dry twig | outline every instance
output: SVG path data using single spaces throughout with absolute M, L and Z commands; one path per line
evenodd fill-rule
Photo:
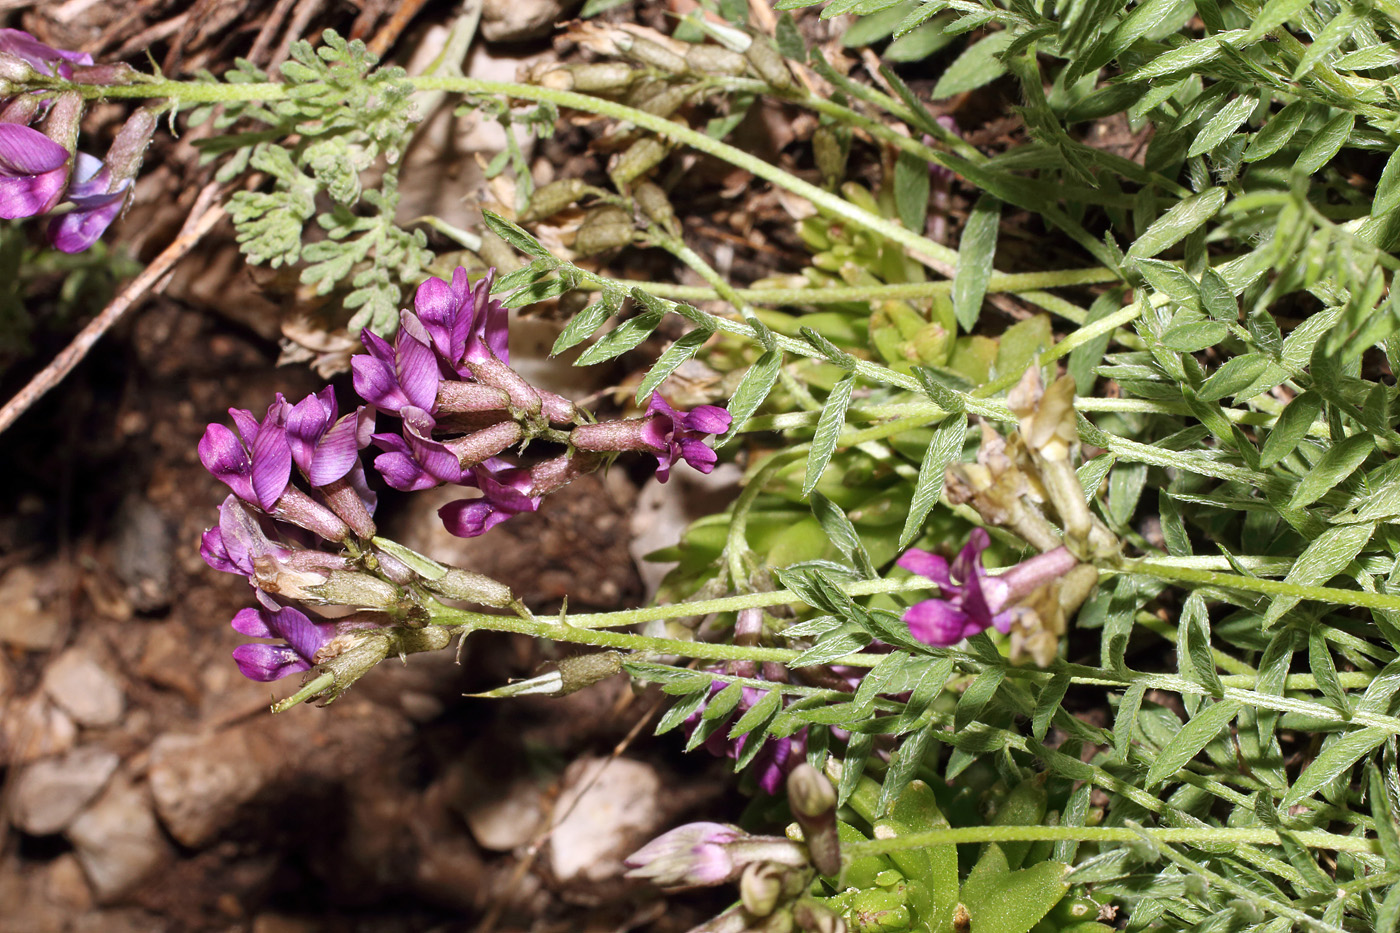
M 97 317 L 92 320 L 54 360 L 39 373 L 0 410 L 0 432 L 4 431 L 41 397 L 60 382 L 83 359 L 105 332 L 115 324 L 169 272 L 173 266 L 197 244 L 225 215 L 224 209 L 215 201 L 219 186 L 212 182 L 203 188 L 195 201 L 190 217 L 175 240 L 150 263 Z

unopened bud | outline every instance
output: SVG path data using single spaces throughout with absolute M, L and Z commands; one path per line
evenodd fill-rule
M 781 900 L 784 887 L 783 876 L 786 872 L 779 866 L 766 863 L 753 863 L 745 867 L 740 882 L 740 898 L 745 908 L 752 914 L 759 917 L 766 917 L 774 913 Z
M 643 137 L 635 142 L 619 156 L 610 174 L 614 184 L 621 188 L 625 188 L 633 181 L 661 163 L 668 154 L 668 150 L 664 143 L 654 137 Z
M 592 210 L 585 218 L 575 237 L 574 250 L 581 255 L 589 256 L 629 244 L 632 240 L 634 229 L 632 217 L 622 208 L 610 204 Z
M 111 175 L 110 190 L 117 190 L 136 176 L 142 163 L 144 154 L 152 139 L 158 122 L 159 108 L 141 107 L 131 114 L 117 134 L 109 148 L 105 163 Z
M 836 820 L 837 795 L 830 781 L 815 768 L 805 762 L 798 765 L 788 776 L 787 787 L 790 805 L 794 818 L 802 828 L 812 863 L 820 874 L 830 876 L 838 875 L 841 867 L 840 844 Z
M 747 62 L 743 55 L 717 45 L 693 45 L 686 51 L 685 62 L 693 72 L 710 75 L 739 76 L 744 74 L 747 68 Z
M 458 459 L 463 470 L 479 464 L 499 454 L 524 437 L 524 432 L 519 423 L 512 421 L 505 421 L 482 429 L 462 437 L 446 441 L 444 444 Z
M 21 58 L 11 53 L 5 52 L 0 52 L 0 80 L 18 85 L 26 85 L 37 76 L 37 72 L 26 62 Z

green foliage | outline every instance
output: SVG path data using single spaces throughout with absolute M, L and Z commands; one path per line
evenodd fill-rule
M 301 264 L 300 280 L 322 295 L 341 290 L 351 331 L 367 326 L 381 333 L 392 333 L 405 290 L 422 279 L 432 258 L 424 233 L 401 228 L 395 221 L 401 155 L 410 137 L 414 117 L 411 85 L 400 67 L 377 67 L 377 58 L 359 41 L 348 42 L 328 30 L 318 48 L 303 40 L 294 44 L 280 74 L 290 93 L 273 103 L 228 103 L 220 111 L 204 107 L 190 116 L 192 124 L 212 120 L 217 130 L 239 131 L 199 141 L 206 158 L 222 157 L 218 176 L 225 181 L 250 168 L 270 180 L 271 190 L 239 191 L 230 199 L 229 210 L 241 249 L 251 262 L 275 267 Z M 223 79 L 228 85 L 268 81 L 269 76 L 241 60 Z M 375 167 L 382 173 L 378 188 L 363 190 L 361 177 Z M 322 234 L 303 244 L 312 217 Z

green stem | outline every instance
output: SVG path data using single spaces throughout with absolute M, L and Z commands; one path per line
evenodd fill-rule
M 917 300 L 949 295 L 953 289 L 950 279 L 929 282 L 885 284 L 880 285 L 792 288 L 762 288 L 732 289 L 732 293 L 739 301 L 755 305 L 816 305 L 852 302 L 874 302 L 886 300 Z M 1091 268 L 1025 273 L 993 273 L 988 282 L 988 293 L 1008 293 L 1041 292 L 1046 289 L 1111 283 L 1120 280 L 1111 269 Z M 712 300 L 722 297 L 716 288 L 620 279 L 606 279 L 610 283 L 624 290 L 639 288 L 649 294 L 673 300 L 696 301 Z
M 1077 841 L 1086 843 L 1137 842 L 1145 835 L 1160 844 L 1211 845 L 1232 845 L 1247 844 L 1282 845 L 1282 840 L 1277 833 L 1268 829 L 1197 827 L 1142 828 L 1049 826 L 968 826 L 904 834 L 892 838 L 842 844 L 843 856 L 852 859 L 941 845 L 972 843 L 1039 842 Z M 1290 834 L 1293 839 L 1305 846 L 1324 850 L 1380 854 L 1379 844 L 1375 839 L 1346 836 L 1323 832 L 1307 831 Z
M 1283 580 L 1274 580 L 1165 564 L 1149 560 L 1129 560 L 1123 565 L 1121 572 L 1139 574 L 1166 580 L 1252 592 L 1268 595 L 1319 601 L 1335 605 L 1387 610 L 1400 611 L 1400 595 L 1395 595 L 1293 583 Z

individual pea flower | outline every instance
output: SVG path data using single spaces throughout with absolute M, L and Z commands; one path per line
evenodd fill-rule
M 0 126 L 0 217 L 7 219 L 25 218 L 47 213 L 56 206 L 67 189 L 72 169 L 83 102 L 77 92 L 63 92 L 54 102 L 45 123 L 46 133 L 23 124 L 37 113 L 35 100 L 26 99 L 23 106 L 7 106 Z
M 997 575 L 990 575 L 982 565 L 982 553 L 991 542 L 985 529 L 976 528 L 951 566 L 942 556 L 915 548 L 910 549 L 897 561 L 897 565 L 934 582 L 940 590 L 939 598 L 922 601 L 907 609 L 903 617 L 915 640 L 944 648 L 992 627 L 1005 634 L 1010 632 L 1015 616 L 1015 605 L 1040 587 L 1070 573 L 1080 562 L 1063 546 L 1028 559 Z
M 284 606 L 274 610 L 266 608 L 245 608 L 235 615 L 231 624 L 238 633 L 254 638 L 282 639 L 283 644 L 244 644 L 234 650 L 233 657 L 241 673 L 253 681 L 268 682 L 310 669 L 317 664 L 317 656 L 337 635 L 337 625 L 333 622 L 316 622 L 296 608 Z
M 377 499 L 367 486 L 358 452 L 370 443 L 374 424 L 374 409 L 363 405 L 341 418 L 333 389 L 329 386 L 292 406 L 286 415 L 286 438 L 293 461 L 310 485 L 321 490 L 333 510 L 363 538 L 371 538 L 375 532 L 371 514 Z
M 405 310 L 400 317 L 400 325 L 392 345 L 368 329 L 361 331 L 361 339 L 369 354 L 355 355 L 351 360 L 354 389 L 359 396 L 377 408 L 398 415 L 408 406 L 430 414 L 435 411 L 439 384 L 442 379 L 429 335 L 417 317 Z
M 511 466 L 507 461 L 493 457 L 466 472 L 461 481 L 462 485 L 474 486 L 482 491 L 482 497 L 475 499 L 455 500 L 437 510 L 446 528 L 453 535 L 467 538 L 479 536 L 499 524 L 518 514 L 537 511 L 543 497 L 532 493 L 534 482 L 530 470 Z
M 32 217 L 46 213 L 58 203 L 67 185 L 70 155 L 66 149 L 42 133 L 28 126 L 12 123 L 0 123 L 0 218 L 13 219 Z
M 297 535 L 305 536 L 301 529 L 274 521 L 255 512 L 236 496 L 230 494 L 219 508 L 219 524 L 205 531 L 201 540 L 200 555 L 212 569 L 244 576 L 254 588 L 259 601 L 270 608 L 278 606 L 271 596 L 278 595 L 294 598 L 310 587 L 324 584 L 334 572 L 349 569 L 350 565 L 345 557 L 306 547 L 294 539 Z
M 374 462 L 376 468 L 391 487 L 404 491 L 417 491 L 445 484 L 461 483 L 471 468 L 499 454 L 523 437 L 523 431 L 518 423 L 511 421 L 502 422 L 444 442 L 433 437 L 437 422 L 429 412 L 407 405 L 400 412 L 403 422 L 402 434 L 383 433 L 371 435 L 374 443 L 384 451 Z
M 21 30 L 6 28 L 0 30 L 0 53 L 10 55 L 22 61 L 43 75 L 60 77 L 66 80 L 71 79 L 73 74 L 72 65 L 93 65 L 93 59 L 88 53 L 56 49 L 42 42 L 30 34 Z
M 336 514 L 291 484 L 292 452 L 287 437 L 286 420 L 292 406 L 279 393 L 260 422 L 249 410 L 229 408 L 236 431 L 216 423 L 209 424 L 198 446 L 200 460 L 207 470 L 226 485 L 241 499 L 266 513 L 293 523 L 331 541 L 342 540 L 351 530 Z
M 701 405 L 689 412 L 681 413 L 672 408 L 659 393 L 653 393 L 645 417 L 578 426 L 569 438 L 576 449 L 597 452 L 620 451 L 644 451 L 656 456 L 658 463 L 656 475 L 659 481 L 666 482 L 672 465 L 678 460 L 683 460 L 700 473 L 712 472 L 718 456 L 703 440 L 703 436 L 721 434 L 728 430 L 732 420 L 730 413 L 719 406 Z
M 470 285 L 465 268 L 459 266 L 455 269 L 450 283 L 438 278 L 427 278 L 415 292 L 414 309 L 440 362 L 464 379 L 473 377 L 468 363 L 481 362 L 493 358 L 508 364 L 508 312 L 500 301 L 491 299 L 489 294 L 495 278 L 495 270 L 491 269 L 474 286 Z
M 629 869 L 628 877 L 649 879 L 660 887 L 681 888 L 717 885 L 738 879 L 748 864 L 762 863 L 800 867 L 807 865 L 808 858 L 804 847 L 780 837 L 750 835 L 733 825 L 708 822 L 698 822 L 680 826 L 661 835 L 623 861 Z
M 63 202 L 73 205 L 70 211 L 54 218 L 48 227 L 47 234 L 50 243 L 59 250 L 71 254 L 85 251 L 95 243 L 122 211 L 128 194 L 130 179 L 114 183 L 109 169 L 102 161 L 85 153 L 78 153 L 75 168 Z
M 81 252 L 93 245 L 122 211 L 130 194 L 132 185 L 157 125 L 159 111 L 152 107 L 142 107 L 132 114 L 117 133 L 104 160 L 78 152 L 72 179 L 64 201 L 72 205 L 71 210 L 58 216 L 50 223 L 47 234 L 52 245 L 67 253 Z

